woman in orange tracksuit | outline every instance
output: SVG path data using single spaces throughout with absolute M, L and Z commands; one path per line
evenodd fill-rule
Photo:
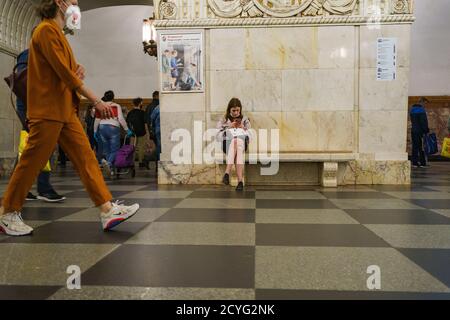
M 105 119 L 111 117 L 111 109 L 83 84 L 84 68 L 76 62 L 71 48 L 62 29 L 79 29 L 81 15 L 77 0 L 42 0 L 37 11 L 43 21 L 37 26 L 30 43 L 27 94 L 28 106 L 27 117 L 29 121 L 30 133 L 28 143 L 11 178 L 0 207 L 0 232 L 13 236 L 21 236 L 31 234 L 34 230 L 23 222 L 20 212 L 25 201 L 26 196 L 39 172 L 45 165 L 57 143 L 66 151 L 92 200 L 100 209 L 100 217 L 103 229 L 108 230 L 131 217 L 138 211 L 139 205 L 126 206 L 111 202 L 112 197 L 105 183 L 93 151 L 77 115 L 77 111 L 81 95 L 88 98 Z

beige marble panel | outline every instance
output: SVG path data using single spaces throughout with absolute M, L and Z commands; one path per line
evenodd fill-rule
M 376 68 L 371 68 L 369 69 L 360 69 L 360 110 L 389 110 L 400 111 L 407 110 L 408 106 L 409 84 L 409 68 L 397 68 L 397 79 L 392 81 L 376 81 Z
M 377 152 L 374 156 L 376 161 L 404 161 L 408 160 L 408 154 L 407 152 L 389 153 Z
M 403 111 L 360 111 L 360 118 L 359 143 L 359 152 L 364 153 L 402 153 L 406 152 L 407 116 L 407 110 Z
M 246 39 L 247 43 L 246 58 L 246 69 L 256 69 L 260 70 L 275 69 L 291 69 L 314 68 L 318 67 L 318 27 L 302 27 L 300 28 L 252 28 L 246 29 Z
M 158 184 L 215 184 L 216 180 L 216 165 L 175 165 L 172 163 L 162 161 L 158 168 Z
M 194 135 L 194 121 L 202 121 L 203 131 L 205 127 L 205 120 L 206 114 L 203 112 L 179 112 L 175 113 L 169 112 L 161 112 L 161 131 L 162 151 L 161 160 L 171 161 L 171 156 L 172 148 L 180 144 L 180 141 L 171 141 L 172 133 L 176 130 L 182 129 L 186 129 L 190 134 L 186 136 L 187 142 L 190 138 L 191 144 L 191 153 L 193 153 L 194 139 L 196 139 Z
M 319 68 L 325 68 L 329 69 L 340 68 L 349 69 L 354 67 L 355 59 L 355 26 L 326 26 L 318 28 L 319 61 Z
M 210 40 L 210 46 L 208 51 L 210 62 L 210 70 L 244 70 L 246 61 L 245 57 L 246 47 L 246 30 L 233 28 L 234 29 L 212 29 L 209 34 Z
M 272 142 L 272 135 L 271 130 L 276 129 L 280 130 L 281 120 L 281 112 L 250 112 L 246 114 L 250 120 L 252 128 L 256 131 L 257 136 L 252 139 L 249 149 L 252 152 L 266 152 L 271 150 L 271 146 L 276 143 L 280 144 L 280 141 L 276 141 Z M 263 143 L 264 133 L 260 130 L 267 130 L 267 138 L 266 143 Z
M 213 71 L 209 72 L 210 80 L 210 105 L 211 107 L 209 111 L 216 112 L 224 112 L 231 98 L 236 97 L 240 99 L 243 105 L 244 110 L 249 111 L 281 111 L 282 87 L 282 80 L 281 71 L 271 70 L 253 70 L 249 71 Z
M 280 151 L 282 152 L 317 151 L 319 146 L 319 113 L 315 112 L 284 112 L 281 114 L 280 133 L 280 138 L 281 142 Z
M 397 39 L 397 44 L 398 54 L 397 59 L 399 67 L 409 67 L 410 65 L 411 30 L 411 24 L 403 24 L 399 25 L 382 25 L 377 28 L 366 26 L 360 26 L 360 64 L 362 68 L 376 68 L 377 42 L 377 38 L 384 37 Z
M 14 129 L 14 121 L 7 119 L 0 119 L 0 152 L 5 152 L 13 151 L 14 149 L 15 143 L 15 137 L 16 133 Z
M 277 174 L 268 176 L 264 175 L 261 175 L 261 164 L 253 165 L 246 165 L 246 180 L 248 185 L 319 185 L 319 176 L 320 172 L 319 163 L 280 163 L 279 169 Z
M 355 141 L 354 132 L 355 132 L 354 127 L 355 124 L 354 119 L 354 112 L 350 111 L 344 111 L 340 112 L 319 112 L 318 139 L 318 143 L 319 151 L 349 152 L 352 152 L 354 148 L 354 139 Z
M 310 110 L 319 111 L 331 111 L 354 110 L 354 69 L 309 69 L 307 70 L 287 70 L 283 71 L 283 89 L 282 111 L 306 111 Z
M 382 184 L 405 185 L 409 185 L 411 182 L 410 176 L 411 170 L 411 166 L 409 161 L 376 161 L 365 160 L 361 161 L 351 161 L 344 165 L 340 165 L 338 173 L 338 184 L 343 185 L 363 184 L 367 185 Z
M 175 93 L 173 94 L 161 94 L 160 99 L 161 111 L 170 113 L 189 112 L 200 112 L 205 111 L 205 93 Z

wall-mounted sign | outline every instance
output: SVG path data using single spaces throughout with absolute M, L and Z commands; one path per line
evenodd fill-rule
M 396 80 L 397 64 L 397 38 L 377 38 L 377 81 L 391 81 Z
M 163 93 L 182 92 L 204 92 L 203 57 L 203 34 L 201 31 L 197 32 L 190 32 L 164 31 L 159 34 L 159 48 L 161 83 L 161 90 Z

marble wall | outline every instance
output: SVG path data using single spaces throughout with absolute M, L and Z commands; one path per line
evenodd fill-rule
M 205 29 L 205 53 L 206 89 L 205 93 L 163 94 L 161 98 L 163 137 L 163 165 L 170 162 L 170 149 L 179 142 L 170 141 L 170 134 L 174 129 L 185 128 L 192 133 L 195 121 L 204 121 L 203 128 L 213 128 L 225 111 L 229 100 L 234 97 L 241 99 L 245 114 L 251 119 L 253 129 L 279 129 L 280 141 L 279 149 L 281 153 L 320 153 L 325 154 L 344 153 L 356 155 L 355 164 L 340 164 L 340 184 L 377 183 L 409 183 L 406 147 L 410 42 L 410 24 L 397 25 L 382 25 L 377 28 L 366 26 L 306 26 L 298 27 Z M 398 60 L 397 79 L 389 82 L 376 81 L 376 41 L 378 37 L 395 37 L 398 42 Z M 249 169 L 247 175 L 248 181 L 269 182 L 269 178 L 257 177 L 257 170 Z M 171 183 L 166 170 L 162 170 L 161 183 Z M 286 173 L 284 168 L 273 181 L 281 180 Z M 363 178 L 361 172 L 365 167 L 370 178 Z M 308 177 L 309 183 L 318 180 Z M 175 179 L 177 184 L 183 179 Z M 311 170 L 320 174 L 319 170 Z M 211 179 L 210 183 L 217 183 Z
M 3 177 L 8 176 L 12 168 L 12 159 L 16 156 L 17 152 L 19 133 L 21 127 L 16 115 L 11 106 L 10 97 L 10 92 L 7 86 L 2 80 L 3 84 L 0 84 L 0 178 Z M 0 51 L 0 74 L 5 75 L 10 74 L 15 64 L 15 58 L 10 54 L 4 53 Z

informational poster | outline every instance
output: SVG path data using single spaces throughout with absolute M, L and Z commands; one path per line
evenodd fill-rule
M 201 31 L 188 33 L 175 31 L 169 32 L 162 32 L 159 36 L 159 48 L 161 79 L 161 90 L 163 93 L 182 92 L 200 92 L 204 91 L 203 69 L 203 34 Z
M 397 38 L 377 38 L 377 81 L 392 81 L 396 79 L 397 65 Z

